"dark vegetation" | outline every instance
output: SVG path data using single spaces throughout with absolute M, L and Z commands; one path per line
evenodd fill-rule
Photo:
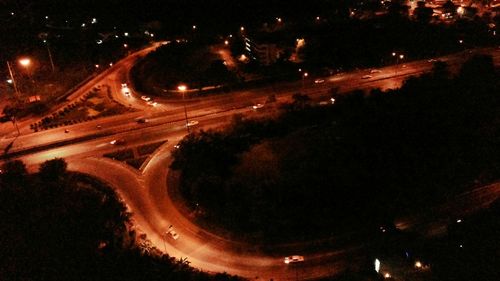
M 472 187 L 488 183 L 499 178 L 498 153 L 500 94 L 499 76 L 492 63 L 491 57 L 477 56 L 465 63 L 457 76 L 451 78 L 444 63 L 436 63 L 432 72 L 406 81 L 401 89 L 384 92 L 373 90 L 367 97 L 360 91 L 337 97 L 336 105 L 328 107 L 312 107 L 307 96 L 297 94 L 279 118 L 263 120 L 243 120 L 238 117 L 226 131 L 203 131 L 191 134 L 182 141 L 180 148 L 174 152 L 175 159 L 170 168 L 182 171 L 180 190 L 187 201 L 197 207 L 204 220 L 214 222 L 239 235 L 270 242 L 303 239 L 347 231 L 361 231 L 374 228 L 382 223 L 391 223 L 395 216 L 403 216 L 443 202 L 447 199 Z
M 114 191 L 101 182 L 86 175 L 67 172 L 65 160 L 57 159 L 43 163 L 37 174 L 28 174 L 23 163 L 19 161 L 9 162 L 3 165 L 0 179 L 0 274 L 2 280 L 183 280 L 240 280 L 225 274 L 209 275 L 191 268 L 188 261 L 175 259 L 161 253 L 150 246 L 139 246 L 130 221 L 130 215 Z
M 497 265 L 500 264 L 500 226 L 500 200 L 498 200 L 488 208 L 467 218 L 461 223 L 455 223 L 449 226 L 447 236 L 432 243 L 428 250 L 430 260 L 433 262 L 435 275 L 440 276 L 442 281 L 491 280 L 500 280 L 500 270 Z
M 390 15 L 367 20 L 353 20 L 339 21 L 334 24 L 329 24 L 313 26 L 303 31 L 306 43 L 302 54 L 307 64 L 317 67 L 319 66 L 351 68 L 392 64 L 396 64 L 396 58 L 392 56 L 393 51 L 404 55 L 406 61 L 420 58 L 433 57 L 458 51 L 473 46 L 486 46 L 493 45 L 498 41 L 488 28 L 488 22 L 478 18 L 474 20 L 459 20 L 453 24 L 425 23 L 411 20 L 407 17 Z
M 132 76 L 134 80 L 134 85 L 141 91 L 152 93 L 163 93 L 158 88 L 164 92 L 168 90 L 176 90 L 180 83 L 184 83 L 192 89 L 199 89 L 206 86 L 215 86 L 224 84 L 235 80 L 234 74 L 229 71 L 223 63 L 219 56 L 211 51 L 206 44 L 200 44 L 196 42 L 182 43 L 173 42 L 160 47 L 152 53 L 148 54 L 146 59 L 143 60 L 132 69 Z

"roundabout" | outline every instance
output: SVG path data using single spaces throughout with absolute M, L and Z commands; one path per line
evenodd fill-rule
M 142 97 L 146 94 L 134 91 L 126 77 L 135 60 L 147 49 L 124 59 L 116 64 L 105 73 L 93 79 L 72 95 L 74 100 L 96 85 L 111 85 L 113 99 L 127 107 L 134 107 L 138 112 L 105 118 L 84 123 L 68 126 L 68 133 L 60 129 L 51 129 L 43 132 L 31 133 L 27 127 L 21 127 L 21 135 L 13 140 L 12 134 L 5 135 L 0 144 L 4 149 L 11 143 L 11 151 L 21 153 L 14 158 L 23 160 L 33 171 L 44 161 L 58 156 L 67 159 L 69 169 L 95 176 L 112 186 L 121 196 L 131 212 L 137 227 L 144 232 L 155 247 L 179 259 L 186 258 L 192 266 L 208 272 L 225 272 L 259 280 L 281 280 L 310 279 L 331 276 L 353 267 L 364 256 L 362 247 L 357 243 L 344 243 L 345 237 L 332 237 L 330 241 L 323 240 L 270 246 L 244 242 L 237 239 L 230 240 L 194 223 L 192 217 L 172 195 L 169 167 L 172 161 L 171 152 L 187 132 L 186 124 L 191 120 L 193 130 L 214 128 L 228 123 L 234 114 L 255 115 L 273 114 L 273 106 L 263 105 L 270 92 L 276 95 L 278 104 L 290 101 L 293 94 L 300 90 L 319 102 L 328 92 L 333 85 L 340 87 L 345 91 L 356 89 L 391 88 L 399 85 L 407 77 L 428 71 L 431 66 L 426 60 L 408 63 L 406 68 L 395 75 L 394 66 L 389 66 L 372 75 L 371 79 L 363 79 L 364 72 L 360 71 L 325 77 L 324 82 L 316 83 L 311 80 L 304 86 L 304 81 L 286 82 L 282 84 L 234 92 L 229 95 L 216 95 L 201 99 L 171 102 L 158 98 L 156 107 L 149 105 Z M 101 157 L 105 153 L 116 149 L 109 142 L 124 138 L 124 147 L 159 141 L 167 141 L 152 154 L 140 169 L 134 169 L 124 163 Z M 477 196 L 488 202 L 498 197 L 498 185 L 493 185 Z M 411 221 L 402 219 L 400 224 L 409 229 L 428 223 L 420 218 Z M 452 65 L 463 61 L 461 54 L 442 58 Z M 44 146 L 46 148 L 22 153 L 26 147 Z M 121 91 L 123 82 L 129 84 L 130 96 Z M 306 250 L 313 244 L 320 250 L 312 252 Z M 499 52 L 492 52 L 497 63 L 500 57 Z M 84 136 L 97 133 L 89 139 Z M 135 119 L 146 120 L 141 123 Z M 287 264 L 284 257 L 289 257 Z

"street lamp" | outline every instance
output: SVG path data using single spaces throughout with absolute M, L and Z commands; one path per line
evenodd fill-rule
M 183 84 L 182 84 L 177 87 L 177 88 L 182 94 L 183 103 L 185 116 L 185 122 L 188 134 L 190 133 L 190 130 L 188 124 L 188 118 L 186 105 L 185 100 L 185 93 L 187 89 L 187 86 Z
M 19 59 L 19 63 L 24 67 L 28 68 L 31 64 L 31 60 L 28 58 L 21 58 L 23 59 Z
M 52 72 L 56 71 L 55 70 L 55 66 L 53 60 L 51 51 L 49 47 L 49 42 L 48 44 L 47 40 L 43 40 L 44 44 L 45 43 L 47 50 L 49 58 L 51 65 Z
M 15 80 L 14 77 L 11 65 L 10 65 L 9 61 L 7 61 L 7 65 L 10 76 L 10 79 L 9 79 L 11 82 L 8 81 L 8 83 L 12 83 L 14 88 L 15 94 L 16 92 L 16 97 L 19 98 L 20 94 Z
M 21 66 L 25 68 L 28 76 L 32 83 L 33 83 L 32 89 L 35 93 L 36 91 L 36 86 L 35 81 L 32 75 L 32 69 L 30 69 L 32 66 L 32 60 L 29 58 L 25 57 L 20 59 L 19 58 L 18 62 Z
M 306 87 L 305 86 L 305 77 L 306 79 L 308 77 L 308 73 L 306 72 L 304 72 L 302 76 L 302 88 Z
M 397 75 L 398 67 L 399 69 L 399 64 L 400 60 L 403 60 L 404 58 L 404 54 L 399 54 L 399 56 L 396 52 L 392 52 L 392 56 L 395 57 L 396 57 L 396 62 L 395 75 Z

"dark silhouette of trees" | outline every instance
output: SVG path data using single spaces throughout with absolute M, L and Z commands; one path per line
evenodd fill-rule
M 130 215 L 125 206 L 114 191 L 100 181 L 82 174 L 68 172 L 66 162 L 61 159 L 53 159 L 42 164 L 38 174 L 28 174 L 25 165 L 20 161 L 8 162 L 2 165 L 0 177 L 0 279 L 5 281 L 24 280 L 151 280 L 241 280 L 239 278 L 225 274 L 210 275 L 191 268 L 186 260 L 180 261 L 163 254 L 156 249 L 139 245 L 130 220 Z
M 63 160 L 65 159 L 57 158 L 55 159 L 46 161 L 40 165 L 39 174 L 39 175 L 43 180 L 48 182 L 52 181 L 57 180 L 66 175 L 67 175 L 67 163 Z
M 308 104 L 308 98 L 298 94 L 280 117 L 264 121 L 237 119 L 227 131 L 211 131 L 194 134 L 182 141 L 180 149 L 174 152 L 172 168 L 182 170 L 181 190 L 188 200 L 195 201 L 203 211 L 205 218 L 229 228 L 241 234 L 264 240 L 283 239 L 304 239 L 312 235 L 329 235 L 334 232 L 356 229 L 360 230 L 359 221 L 369 221 L 363 227 L 367 229 L 392 220 L 394 216 L 408 214 L 437 204 L 476 185 L 485 184 L 499 178 L 496 139 L 498 135 L 498 111 L 500 107 L 500 88 L 498 76 L 490 57 L 478 56 L 467 62 L 457 76 L 452 77 L 445 63 L 436 62 L 432 72 L 406 80 L 400 89 L 387 91 L 373 90 L 368 96 L 358 90 L 337 99 L 334 105 L 317 107 Z

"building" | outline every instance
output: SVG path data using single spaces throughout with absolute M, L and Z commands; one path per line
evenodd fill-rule
M 253 40 L 246 36 L 244 37 L 245 45 L 245 50 L 248 55 L 250 59 L 259 61 L 262 65 L 270 65 L 276 62 L 280 56 L 281 51 L 275 43 L 265 42 L 257 42 Z

